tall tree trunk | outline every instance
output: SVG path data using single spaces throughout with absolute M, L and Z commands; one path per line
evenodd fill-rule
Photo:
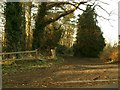
M 26 5 L 26 14 L 25 12 L 26 20 L 26 50 L 31 50 L 32 44 L 32 36 L 31 23 L 31 14 L 32 2 L 27 2 Z
M 25 7 L 25 2 L 23 2 L 22 5 L 22 24 L 21 28 L 22 32 L 22 51 L 25 51 L 26 49 L 26 24 L 25 11 L 26 10 Z

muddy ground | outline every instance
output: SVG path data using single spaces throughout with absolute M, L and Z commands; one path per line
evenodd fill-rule
M 17 69 L 17 70 L 13 72 L 14 71 L 4 72 L 3 75 L 3 88 L 12 88 L 10 87 L 17 88 L 68 88 L 66 87 L 72 88 L 70 87 L 79 88 L 117 88 L 118 86 L 118 64 L 106 64 L 104 63 L 100 60 L 96 58 L 81 58 L 81 59 L 73 57 L 64 57 L 64 61 L 61 63 L 57 64 L 53 64 L 48 67 L 43 67 L 31 69 L 22 70 L 18 67 L 16 65 Z M 55 61 L 51 61 L 49 62 L 53 62 Z

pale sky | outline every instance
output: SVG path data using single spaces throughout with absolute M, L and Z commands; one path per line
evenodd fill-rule
M 104 17 L 108 19 L 112 19 L 109 21 L 102 18 L 100 18 L 98 17 L 99 26 L 100 26 L 103 33 L 103 35 L 107 43 L 111 43 L 113 46 L 113 44 L 118 42 L 118 3 L 120 0 L 99 0 L 101 1 L 110 4 L 108 5 L 104 4 L 100 3 L 100 4 L 106 11 L 110 13 L 111 11 L 111 16 L 110 16 L 103 10 L 99 8 L 96 8 L 96 10 L 99 15 Z M 81 13 L 81 11 L 75 11 L 75 13 Z M 84 9 L 84 6 L 79 7 L 83 9 Z
M 118 33 L 120 36 L 120 2 L 119 0 L 118 12 Z
M 112 10 L 111 16 L 106 15 L 105 12 L 100 11 L 102 12 L 98 12 L 103 14 L 100 14 L 104 16 L 107 18 L 107 17 L 111 19 L 112 19 L 109 23 L 107 20 L 103 20 L 103 21 L 99 19 L 98 19 L 100 23 L 101 29 L 102 30 L 104 34 L 103 34 L 106 39 L 106 41 L 112 44 L 119 42 L 118 41 L 118 1 L 120 0 L 102 0 L 105 2 L 109 4 L 110 5 L 103 5 L 105 9 L 109 12 L 111 12 Z

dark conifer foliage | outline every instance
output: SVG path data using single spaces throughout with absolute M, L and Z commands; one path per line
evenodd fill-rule
M 101 51 L 102 51 L 105 45 L 105 40 L 102 34 L 104 34 L 101 31 L 100 27 L 97 24 L 97 16 L 95 11 L 94 8 L 90 7 L 92 6 L 87 6 L 86 10 L 84 11 L 82 15 L 79 15 L 78 24 L 77 39 L 77 40 L 74 46 L 74 54 L 75 56 L 90 57 L 97 57 Z
M 35 28 L 33 32 L 33 42 L 32 47 L 33 49 L 37 49 L 41 47 L 41 39 L 43 38 L 43 34 L 45 26 L 46 26 L 45 23 L 45 16 L 47 12 L 46 8 L 47 9 L 46 5 L 48 4 L 46 2 L 42 2 L 40 6 L 39 4 L 39 9 L 37 14 L 35 24 Z
M 18 2 L 12 3 L 14 2 L 6 2 L 5 5 L 5 10 L 4 8 L 5 12 L 4 13 L 6 21 L 5 26 L 5 43 L 6 41 L 5 51 L 9 52 L 10 50 L 10 52 L 13 51 L 19 51 L 21 50 L 22 38 L 21 40 L 22 34 L 21 28 L 22 20 L 22 15 L 21 17 L 22 11 L 22 7 L 20 3 Z

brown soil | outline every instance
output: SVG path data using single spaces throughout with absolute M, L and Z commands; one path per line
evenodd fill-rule
M 3 74 L 3 87 L 7 87 L 22 88 L 59 88 L 68 87 L 83 88 L 87 88 L 106 87 L 106 88 L 110 86 L 117 87 L 118 85 L 118 65 L 116 64 L 105 64 L 98 59 L 90 58 L 84 58 L 80 59 L 72 57 L 64 57 L 64 62 L 58 65 L 52 65 L 51 67 L 45 68 L 39 68 L 31 70 L 25 70 L 27 71 L 19 70 L 19 68 L 16 72 L 6 73 Z M 105 81 L 108 80 L 110 81 Z

